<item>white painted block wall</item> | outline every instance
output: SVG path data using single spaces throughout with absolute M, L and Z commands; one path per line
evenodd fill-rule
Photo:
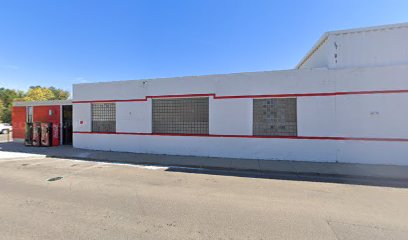
M 408 24 L 400 24 L 391 26 L 367 28 L 365 29 L 355 29 L 343 31 L 329 32 L 322 37 L 325 41 L 316 43 L 318 47 L 314 51 L 300 67 L 307 69 L 321 68 L 336 69 L 355 68 L 370 67 L 403 65 L 408 64 L 408 48 L 406 45 L 408 38 Z
M 209 134 L 230 135 L 252 135 L 253 131 L 252 127 L 253 127 L 252 111 L 253 107 L 252 103 L 252 99 L 231 99 L 217 100 L 210 97 L 209 106 Z
M 213 94 L 217 96 L 246 95 L 319 93 L 353 91 L 408 90 L 408 65 L 386 67 L 332 70 L 298 70 L 233 74 L 135 81 L 128 81 L 74 85 L 73 96 L 76 101 L 144 99 L 148 96 L 183 94 Z M 393 142 L 380 141 L 286 139 L 276 139 L 229 137 L 187 137 L 177 136 L 90 134 L 74 133 L 74 147 L 90 149 L 150 153 L 278 160 L 296 160 L 326 162 L 378 163 L 408 165 L 408 142 L 397 141 Z M 298 136 L 333 137 L 408 138 L 408 108 L 404 107 L 408 100 L 408 93 L 386 94 L 298 97 Z M 210 111 L 209 133 L 215 135 L 252 135 L 252 98 L 226 99 L 214 99 L 210 96 L 209 105 Z M 151 133 L 151 98 L 147 101 L 117 102 L 117 132 L 140 133 Z M 74 132 L 91 132 L 90 103 L 74 103 Z
M 330 39 L 331 46 L 337 45 L 337 49 L 333 48 L 332 55 L 337 54 L 337 63 L 334 57 L 331 57 L 329 63 L 329 68 L 354 68 L 370 66 L 386 66 L 408 64 L 408 49 L 406 46 L 406 42 L 408 39 L 408 27 L 403 27 L 399 28 L 379 30 L 375 31 L 368 31 L 359 33 L 341 34 L 333 34 Z
M 146 102 L 120 102 L 116 104 L 116 132 L 125 132 L 148 133 L 152 133 L 152 105 L 150 100 Z

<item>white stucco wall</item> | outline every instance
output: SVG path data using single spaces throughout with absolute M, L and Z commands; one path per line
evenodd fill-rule
M 300 70 L 247 73 L 135 81 L 124 81 L 118 82 L 74 85 L 74 131 L 79 132 L 91 132 L 90 103 L 75 103 L 79 101 L 147 99 L 147 101 L 117 102 L 117 132 L 134 133 L 135 135 L 111 134 L 92 134 L 74 133 L 74 147 L 103 150 L 168 154 L 260 159 L 267 159 L 340 162 L 379 163 L 408 165 L 408 142 L 400 141 L 331 140 L 319 139 L 250 138 L 252 134 L 252 98 L 218 99 L 223 96 L 240 96 L 274 94 L 302 94 L 364 91 L 408 90 L 408 65 L 383 67 L 334 70 Z M 403 104 L 408 102 L 408 93 L 384 94 L 368 94 L 328 96 L 297 96 L 298 137 L 313 137 L 382 138 L 392 139 L 397 138 L 408 139 L 408 128 L 405 126 L 408 118 L 408 108 Z M 209 97 L 209 136 L 204 137 L 194 136 L 189 137 L 179 136 L 137 135 L 139 133 L 151 133 L 151 98 L 146 96 L 180 95 L 185 94 L 215 94 L 215 98 Z M 224 137 L 224 135 L 242 135 L 250 137 Z
M 313 53 L 306 57 L 308 58 L 303 60 L 304 61 L 300 67 L 301 68 L 303 69 L 328 68 L 329 64 L 329 58 L 333 57 L 331 56 L 333 49 L 331 45 L 330 46 L 330 41 L 329 36 L 323 36 L 322 39 L 323 39 L 321 43 L 319 43 L 318 47 L 317 45 Z
M 333 131 L 336 127 L 335 100 L 337 99 L 334 97 L 303 97 L 297 99 L 297 116 L 298 120 L 297 124 L 298 128 L 298 135 L 303 136 L 314 136 L 329 137 L 333 135 Z
M 211 98 L 209 104 L 209 134 L 230 135 L 252 135 L 253 130 L 252 129 L 253 125 L 252 124 L 252 111 L 253 107 L 252 103 L 252 99 L 224 99 L 221 104 L 219 100 L 215 100 Z
M 381 29 L 374 31 L 370 31 L 354 32 L 346 34 L 341 33 L 333 34 L 330 38 L 330 42 L 332 46 L 336 45 L 338 46 L 335 52 L 337 55 L 337 63 L 335 60 L 334 56 L 331 57 L 332 61 L 329 61 L 329 68 L 336 68 L 362 67 L 371 66 L 386 66 L 393 65 L 408 64 L 408 48 L 405 46 L 408 38 L 408 26 L 404 27 L 387 29 Z
M 116 104 L 116 132 L 125 132 L 148 133 L 152 133 L 152 123 L 151 100 L 145 102 L 120 102 Z
M 82 104 L 73 104 L 73 131 L 82 132 L 91 132 L 91 104 L 89 103 L 84 103 Z
M 75 134 L 74 139 L 75 147 L 90 149 L 115 151 L 135 152 L 180 155 L 205 156 L 256 159 L 285 160 L 299 160 L 308 161 L 331 162 L 336 161 L 336 141 L 307 140 L 277 139 L 235 138 L 211 137 L 155 136 L 111 135 Z
M 299 67 L 303 69 L 325 68 L 334 69 L 354 68 L 384 66 L 401 65 L 408 64 L 408 48 L 405 46 L 408 39 L 408 24 L 399 24 L 395 25 L 383 26 L 359 29 L 354 29 L 342 31 L 338 31 L 326 33 L 323 41 L 317 44 L 318 47 L 311 50 L 305 61 Z

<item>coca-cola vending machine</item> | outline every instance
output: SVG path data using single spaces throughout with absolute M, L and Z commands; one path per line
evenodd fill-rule
M 60 131 L 59 124 L 53 123 L 52 126 L 52 146 L 58 146 L 60 141 L 60 137 L 59 135 Z
M 33 123 L 32 132 L 32 146 L 41 146 L 41 123 L 37 122 L 35 122 Z
M 51 146 L 52 142 L 52 124 L 50 123 L 41 123 L 41 146 L 43 146 L 47 147 Z

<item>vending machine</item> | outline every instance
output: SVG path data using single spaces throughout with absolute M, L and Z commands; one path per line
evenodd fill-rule
M 26 146 L 32 146 L 33 132 L 33 124 L 31 123 L 26 123 L 25 134 L 25 142 L 24 142 Z
M 52 126 L 52 146 L 58 146 L 60 143 L 60 131 L 59 124 L 53 123 Z
M 33 123 L 32 134 L 32 146 L 41 146 L 41 123 L 37 122 L 35 122 Z
M 41 123 L 41 146 L 43 146 L 48 147 L 52 145 L 52 123 Z

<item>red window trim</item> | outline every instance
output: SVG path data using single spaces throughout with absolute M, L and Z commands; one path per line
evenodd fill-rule
M 279 98 L 302 97 L 314 97 L 331 96 L 354 95 L 382 94 L 393 94 L 408 93 L 408 90 L 380 90 L 376 91 L 371 91 L 337 92 L 315 93 L 305 93 L 283 94 L 256 95 L 236 95 L 218 96 L 212 93 L 210 94 L 189 94 L 169 95 L 165 95 L 147 96 L 144 98 L 134 99 L 98 100 L 72 101 L 74 104 L 85 103 L 111 102 L 143 102 L 149 99 L 160 98 L 176 98 L 199 97 L 212 97 L 215 99 L 228 99 L 251 98 Z

